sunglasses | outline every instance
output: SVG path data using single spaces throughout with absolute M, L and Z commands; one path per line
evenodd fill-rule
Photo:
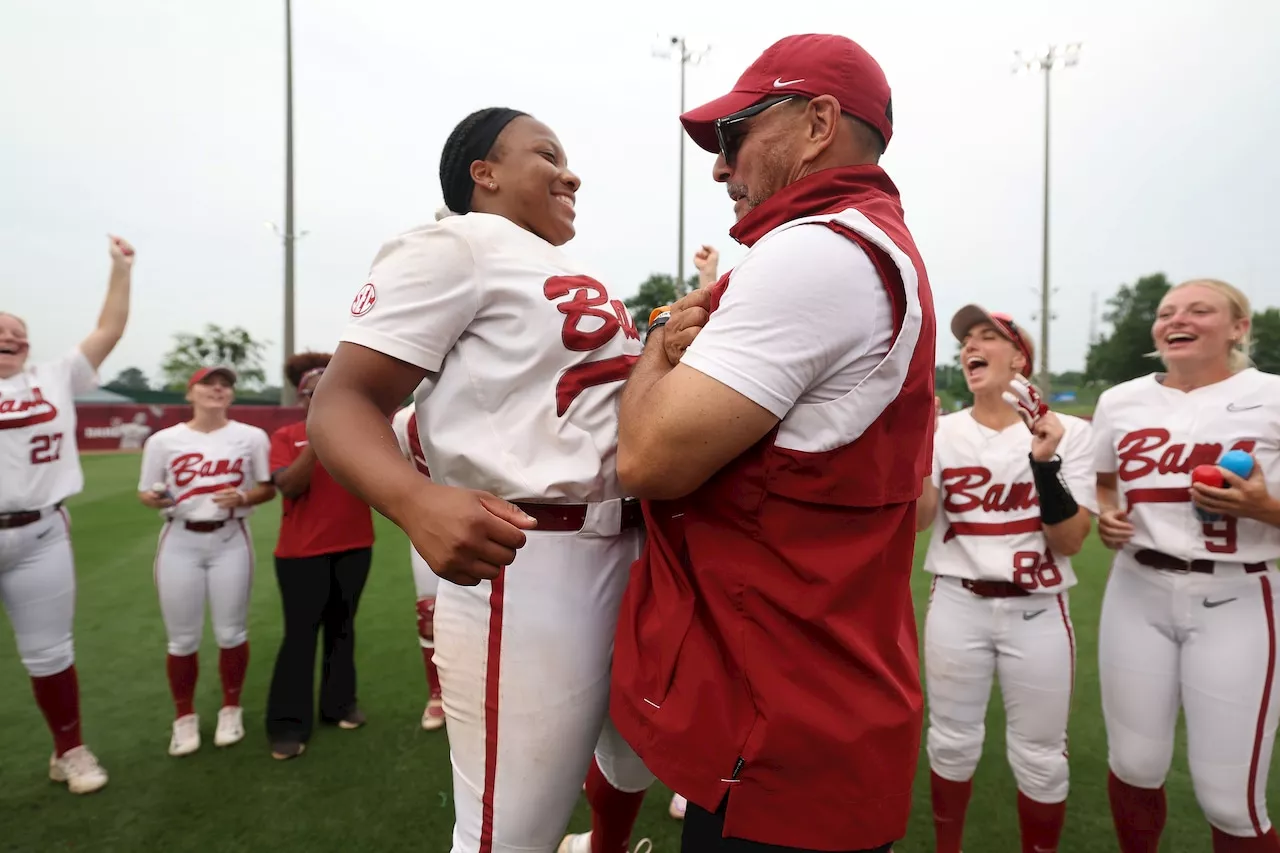
M 796 99 L 799 95 L 786 95 L 767 99 L 752 106 L 716 120 L 714 124 L 714 128 L 720 151 L 728 166 L 733 167 L 738 152 L 749 131 L 749 127 L 745 125 L 748 120 L 779 104 Z

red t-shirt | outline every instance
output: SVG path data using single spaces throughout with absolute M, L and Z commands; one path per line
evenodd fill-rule
M 374 540 L 372 514 L 369 506 L 340 486 L 317 460 L 313 466 L 309 488 L 295 499 L 284 498 L 279 539 L 274 554 L 282 558 L 297 558 L 371 547 Z M 305 420 L 280 428 L 271 437 L 269 467 L 273 474 L 291 465 L 307 445 L 306 424 Z

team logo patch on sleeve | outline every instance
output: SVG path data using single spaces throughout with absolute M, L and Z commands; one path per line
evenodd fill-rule
M 374 306 L 377 300 L 376 289 L 372 283 L 366 283 L 360 289 L 353 300 L 350 311 L 353 316 L 361 316 L 368 313 Z

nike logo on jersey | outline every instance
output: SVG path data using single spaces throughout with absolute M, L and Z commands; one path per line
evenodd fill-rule
M 1042 609 L 1038 610 L 1025 612 L 1021 615 L 1024 621 L 1029 621 L 1046 612 L 1046 609 Z
M 1227 405 L 1226 408 L 1228 412 L 1240 412 L 1252 410 L 1262 407 L 1262 404 L 1257 404 L 1249 406 L 1243 406 L 1232 402 Z
M 36 535 L 36 539 L 43 539 L 52 532 L 52 528 L 50 528 Z
M 1238 599 L 1235 597 L 1215 601 L 1211 601 L 1206 597 L 1203 602 L 1203 606 L 1206 608 L 1215 608 Z

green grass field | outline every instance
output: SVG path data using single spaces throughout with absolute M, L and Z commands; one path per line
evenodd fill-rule
M 280 610 L 271 559 L 279 511 L 278 500 L 262 508 L 253 520 L 258 562 L 250 619 L 251 661 L 245 696 L 247 740 L 225 751 L 212 747 L 212 729 L 220 696 L 213 640 L 206 630 L 198 698 L 205 744 L 196 755 L 175 760 L 166 754 L 172 711 L 164 670 L 165 639 L 150 575 L 158 518 L 135 501 L 138 456 L 88 456 L 84 461 L 87 489 L 71 503 L 79 583 L 76 635 L 86 739 L 112 775 L 106 790 L 77 798 L 47 780 L 48 737 L 9 635 L 0 640 L 0 851 L 113 851 L 322 853 L 326 851 L 448 851 L 452 815 L 446 734 L 417 727 L 426 693 L 417 643 L 406 539 L 393 525 L 379 518 L 374 566 L 358 617 L 358 659 L 361 703 L 371 723 L 355 733 L 320 727 L 306 755 L 292 762 L 272 761 L 261 724 L 267 685 L 279 638 Z M 1079 653 L 1074 712 L 1070 730 L 1072 786 L 1062 852 L 1084 853 L 1115 850 L 1106 798 L 1106 744 L 1100 709 L 1096 659 L 1096 624 L 1107 567 L 1106 551 L 1092 538 L 1078 564 L 1081 581 L 1071 600 Z M 1015 790 L 1005 757 L 1001 703 L 992 702 L 984 760 L 978 772 L 966 837 L 966 853 L 1017 851 Z M 1170 818 L 1162 851 L 1208 851 L 1209 834 L 1191 792 L 1184 751 L 1180 748 L 1168 784 Z M 680 824 L 665 816 L 670 793 L 659 787 L 647 798 L 635 838 L 650 837 L 657 853 L 678 851 Z M 926 764 L 922 754 L 910 831 L 897 853 L 932 851 Z M 929 579 L 920 571 L 915 578 L 919 617 L 923 617 Z M 583 803 L 570 828 L 583 831 L 589 825 Z

